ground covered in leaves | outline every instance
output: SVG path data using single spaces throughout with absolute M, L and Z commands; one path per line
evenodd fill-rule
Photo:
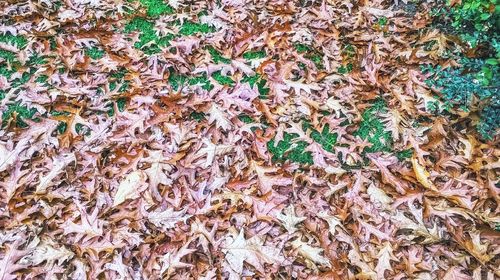
M 499 136 L 498 61 L 500 46 L 496 0 L 453 1 L 253 0 L 190 1 L 186 0 L 25 0 L 0 2 L 0 106 L 2 121 L 0 141 L 0 279 L 452 279 L 494 279 L 500 277 Z M 473 24 L 461 25 L 462 18 Z

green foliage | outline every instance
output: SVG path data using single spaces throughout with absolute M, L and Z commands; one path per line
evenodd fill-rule
M 35 53 L 29 59 L 27 63 L 29 66 L 33 66 L 42 65 L 47 63 L 47 61 L 45 60 L 47 57 L 42 55 L 41 57 L 39 54 Z
M 279 141 L 275 147 L 275 139 L 270 140 L 267 144 L 267 148 L 272 155 L 272 160 L 274 161 L 283 162 L 287 160 L 301 164 L 313 164 L 312 152 L 304 152 L 308 145 L 306 141 L 292 141 L 299 136 L 298 134 L 285 132 L 283 135 L 283 140 Z
M 463 0 L 461 4 L 451 8 L 450 10 L 452 19 L 452 26 L 458 29 L 468 28 L 472 28 L 476 31 L 483 32 L 487 31 L 492 28 L 494 24 L 497 24 L 498 17 L 500 10 L 500 8 L 497 4 L 497 0 Z
M 0 42 L 15 46 L 16 47 L 21 50 L 22 50 L 27 47 L 28 41 L 24 36 L 19 35 L 3 34 L 4 35 L 0 35 Z M 2 58 L 11 63 L 15 61 L 16 59 L 16 54 L 13 52 L 2 49 L 0 49 L 0 58 Z
M 40 83 L 46 83 L 49 77 L 46 75 L 42 75 L 38 76 L 35 80 L 35 82 Z
M 480 112 L 481 120 L 477 127 L 478 132 L 482 135 L 485 139 L 490 140 L 492 139 L 494 135 L 498 134 L 500 126 L 500 97 L 497 95 L 492 98 L 492 99 L 488 105 Z
M 457 68 L 449 68 L 445 70 L 441 70 L 439 66 L 435 67 L 429 66 L 423 67 L 422 72 L 431 74 L 433 78 L 426 81 L 429 85 L 439 89 L 447 107 L 458 107 L 467 112 L 476 105 L 471 102 L 477 98 L 484 106 L 478 109 L 481 119 L 477 129 L 484 139 L 491 139 L 500 127 L 499 101 L 500 91 L 500 81 L 498 77 L 500 73 L 500 68 L 498 64 L 491 60 L 469 59 L 462 59 L 462 66 Z
M 209 91 L 209 90 L 213 89 L 214 86 L 211 84 L 206 74 L 203 74 L 199 76 L 190 77 L 188 81 L 188 84 L 192 86 L 195 85 L 197 85 L 204 89 Z
M 385 113 L 387 110 L 384 100 L 379 98 L 375 102 L 372 106 L 364 111 L 362 115 L 362 120 L 360 124 L 359 128 L 354 134 L 358 136 L 372 144 L 372 147 L 367 147 L 364 151 L 369 153 L 378 152 L 389 152 L 392 150 L 392 146 L 393 140 L 390 132 L 386 130 L 383 124 L 380 119 L 380 114 Z
M 480 116 L 480 122 L 477 126 L 478 132 L 486 139 L 492 139 L 500 127 L 499 101 L 500 87 L 499 70 L 500 48 L 500 7 L 497 0 L 464 0 L 459 4 L 452 7 L 440 6 L 434 10 L 433 14 L 438 22 L 449 22 L 451 26 L 451 32 L 457 35 L 468 44 L 470 48 L 469 52 L 475 55 L 475 59 L 466 58 L 463 53 L 457 58 L 462 66 L 443 70 L 439 67 L 424 67 L 422 71 L 431 74 L 432 78 L 427 80 L 428 84 L 440 90 L 445 104 L 445 108 L 458 107 L 465 111 L 477 110 Z M 472 102 L 476 99 L 480 102 Z
M 9 69 L 5 63 L 1 63 L 0 66 L 0 74 L 8 79 L 10 79 L 11 75 L 17 71 L 11 67 Z M 1 56 L 1 49 L 0 51 L 0 58 Z

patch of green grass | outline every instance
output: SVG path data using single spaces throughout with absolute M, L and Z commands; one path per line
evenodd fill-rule
M 326 124 L 323 128 L 322 132 L 321 133 L 315 130 L 312 131 L 310 137 L 315 141 L 320 144 L 323 148 L 324 149 L 329 152 L 333 152 L 333 148 L 337 141 L 337 137 L 338 137 L 337 133 L 330 133 L 330 129 L 329 124 Z
M 200 85 L 201 87 L 202 88 L 209 91 L 209 90 L 213 89 L 213 86 L 208 78 L 206 74 L 203 74 L 199 76 L 192 77 L 189 79 L 188 84 L 192 86 L 195 85 Z
M 166 4 L 164 0 L 139 0 L 139 2 L 147 8 L 147 14 L 149 17 L 156 18 L 160 16 L 161 15 L 169 14 L 173 14 L 175 11 L 172 7 L 167 4 Z
M 387 26 L 388 20 L 385 16 L 383 16 L 379 18 L 377 22 L 377 23 L 380 27 L 384 27 L 386 24 Z
M 46 61 L 47 56 L 40 55 L 36 53 L 30 57 L 27 63 L 29 66 L 33 66 L 42 65 L 47 63 L 47 59 Z
M 294 46 L 298 53 L 305 53 L 304 57 L 310 60 L 315 64 L 318 69 L 322 69 L 324 68 L 322 58 L 322 54 L 318 51 L 307 45 L 298 43 L 299 44 L 294 44 Z
M 35 82 L 40 83 L 46 83 L 49 77 L 46 75 L 42 75 L 38 76 L 35 80 Z
M 258 59 L 265 58 L 267 55 L 265 51 L 263 50 L 259 50 L 261 51 L 250 51 L 246 52 L 243 54 L 243 58 L 247 60 Z
M 16 102 L 16 103 L 8 105 L 6 110 L 2 115 L 2 126 L 6 125 L 8 121 L 16 115 L 16 124 L 17 126 L 22 128 L 27 127 L 27 124 L 22 120 L 27 119 L 32 119 L 34 115 L 37 111 L 35 108 L 30 108 L 25 105 L 21 105 L 20 102 Z
M 228 76 L 223 75 L 221 72 L 222 71 L 217 71 L 213 73 L 212 74 L 212 78 L 218 82 L 219 84 L 223 85 L 234 86 L 235 82 Z
M 195 112 L 197 111 L 190 113 L 190 118 L 199 122 L 203 120 L 204 118 L 205 120 L 205 113 L 201 112 Z
M 8 68 L 6 64 L 2 63 L 1 65 L 0 63 L 0 74 L 8 79 L 16 72 L 12 67 Z M 1 49 L 0 51 L 0 57 L 1 55 Z
M 294 46 L 298 53 L 304 53 L 312 51 L 312 48 L 309 46 L 305 44 L 298 43 L 294 45 Z
M 247 124 L 253 123 L 254 121 L 251 117 L 245 114 L 242 114 L 238 116 L 238 119 L 243 122 Z
M 146 19 L 138 17 L 136 17 L 129 22 L 125 27 L 124 32 L 129 33 L 135 31 L 140 31 L 139 41 L 134 44 L 134 47 L 142 50 L 145 54 L 150 55 L 161 52 L 161 47 L 165 47 L 170 45 L 170 41 L 175 38 L 175 35 L 169 34 L 163 37 L 159 37 L 156 33 L 154 29 L 154 24 Z
M 210 46 L 207 49 L 211 56 L 213 61 L 217 64 L 223 62 L 221 63 L 227 64 L 231 63 L 231 59 L 226 58 L 221 55 L 214 47 Z
M 378 152 L 389 152 L 392 150 L 392 146 L 393 140 L 390 132 L 385 129 L 384 125 L 381 120 L 380 115 L 381 113 L 385 113 L 387 110 L 386 105 L 383 99 L 377 99 L 373 105 L 369 108 L 364 111 L 362 115 L 362 120 L 358 129 L 355 134 L 364 140 L 368 140 L 372 145 L 371 147 L 367 147 L 364 151 L 369 153 Z
M 178 74 L 173 68 L 169 68 L 170 74 L 168 80 L 173 90 L 177 91 L 178 90 L 187 83 L 187 84 L 191 86 L 198 85 L 202 88 L 206 90 L 210 90 L 213 89 L 213 86 L 208 78 L 206 74 L 203 74 L 198 76 L 190 77 L 186 77 L 188 76 Z
M 395 154 L 398 159 L 398 160 L 403 161 L 405 159 L 411 158 L 413 154 L 413 149 L 407 149 L 405 150 L 399 151 Z
M 341 74 L 345 74 L 349 73 L 353 70 L 353 66 L 352 63 L 349 63 L 345 66 L 343 65 L 339 67 L 337 71 Z
M 316 66 L 318 69 L 322 69 L 324 68 L 323 63 L 322 56 L 320 54 L 316 53 L 310 55 L 308 55 L 305 57 L 311 60 Z
M 7 61 L 12 63 L 12 62 L 16 61 L 16 54 L 13 52 L 1 49 L 0 50 L 0 58 L 2 58 Z
M 209 33 L 211 33 L 215 31 L 215 29 L 207 24 L 203 23 L 198 23 L 187 21 L 185 22 L 184 22 L 179 31 L 180 34 L 188 36 L 191 35 L 198 33 L 204 34 Z
M 85 49 L 85 54 L 91 58 L 95 60 L 101 59 L 104 56 L 105 52 L 105 51 L 100 49 L 96 47 L 91 47 L 93 48 L 89 48 Z
M 263 79 L 261 75 L 257 74 L 256 75 L 250 76 L 246 76 L 246 75 L 241 79 L 241 83 L 248 83 L 253 89 L 254 85 L 256 85 L 259 93 L 259 98 L 262 99 L 267 99 L 270 91 L 270 89 L 265 87 L 267 83 L 265 79 Z
M 21 50 L 25 48 L 26 48 L 28 41 L 24 36 L 19 35 L 3 34 L 4 35 L 0 35 L 0 42 L 5 43 L 16 46 L 17 48 Z
M 312 153 L 304 151 L 308 145 L 306 141 L 301 141 L 293 142 L 293 140 L 299 136 L 293 133 L 286 133 L 286 131 L 283 135 L 283 140 L 279 141 L 275 148 L 275 140 L 271 139 L 267 144 L 268 151 L 272 154 L 272 160 L 274 161 L 283 162 L 287 160 L 301 164 L 313 164 Z

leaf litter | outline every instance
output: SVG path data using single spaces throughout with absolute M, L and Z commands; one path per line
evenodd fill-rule
M 402 2 L 345 0 L 299 1 L 72 0 L 66 1 L 29 0 L 0 2 L 0 105 L 2 120 L 0 142 L 0 279 L 471 279 L 493 279 L 500 276 L 498 136 L 486 141 L 467 125 L 475 116 L 453 111 L 453 117 L 435 114 L 429 104 L 439 102 L 438 91 L 425 83 L 427 77 L 419 66 L 436 61 L 443 65 L 454 62 L 442 58 L 442 53 L 455 47 L 453 38 L 432 28 L 428 6 L 422 0 L 413 16 L 401 10 Z M 434 40 L 440 47 L 427 49 L 427 41 Z

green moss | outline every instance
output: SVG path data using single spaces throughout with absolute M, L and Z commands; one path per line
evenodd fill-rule
M 312 153 L 304 151 L 308 146 L 307 142 L 303 141 L 293 142 L 293 140 L 299 136 L 296 134 L 283 133 L 283 140 L 279 141 L 275 147 L 275 140 L 273 139 L 267 143 L 267 147 L 272 156 L 273 161 L 283 162 L 287 160 L 298 163 L 303 164 L 313 164 Z
M 259 51 L 250 51 L 246 52 L 243 54 L 243 58 L 247 60 L 258 59 L 265 58 L 267 55 L 265 51 L 261 50 Z
M 376 152 L 389 152 L 392 150 L 392 146 L 393 140 L 390 132 L 386 130 L 383 124 L 380 119 L 380 114 L 386 112 L 386 107 L 385 102 L 381 99 L 377 99 L 375 103 L 369 108 L 364 111 L 362 115 L 362 120 L 358 129 L 354 134 L 360 137 L 364 140 L 366 140 L 372 144 L 372 147 L 367 147 L 364 151 L 369 153 Z
M 103 57 L 105 53 L 105 51 L 100 49 L 96 47 L 91 47 L 93 48 L 89 48 L 85 49 L 85 54 L 89 56 L 91 58 L 95 60 L 99 59 Z

